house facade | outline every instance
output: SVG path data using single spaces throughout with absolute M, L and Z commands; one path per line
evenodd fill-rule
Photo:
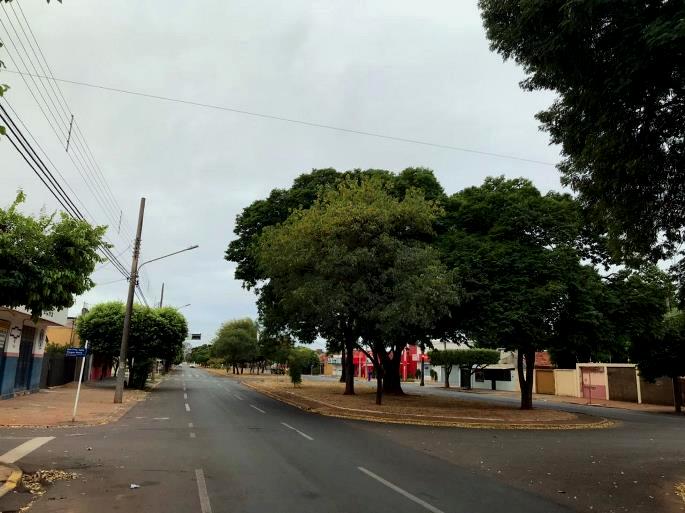
M 55 326 L 64 325 L 67 321 L 67 309 L 44 312 L 38 320 L 32 320 L 29 312 L 20 307 L 10 309 L 0 307 L 0 398 L 5 399 L 26 393 L 34 392 L 39 390 L 46 339 L 46 331 L 48 326 Z

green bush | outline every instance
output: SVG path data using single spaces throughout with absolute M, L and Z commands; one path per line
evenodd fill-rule
M 302 380 L 302 372 L 301 363 L 297 359 L 293 359 L 289 366 L 288 373 L 292 382 L 294 386 L 301 384 Z

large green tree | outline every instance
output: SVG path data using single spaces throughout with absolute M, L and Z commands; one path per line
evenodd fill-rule
M 94 284 L 90 277 L 95 267 L 101 260 L 96 251 L 102 246 L 106 227 L 93 227 L 85 221 L 73 219 L 65 214 L 50 214 L 42 213 L 37 217 L 21 214 L 19 207 L 26 197 L 20 192 L 13 203 L 6 209 L 0 209 L 0 305 L 8 307 L 24 306 L 35 318 L 45 311 L 73 306 L 74 298 L 92 288 Z
M 557 0 L 535 1 L 509 0 L 479 0 L 485 28 L 493 50 L 523 66 L 528 77 L 520 83 L 525 90 L 552 90 L 557 98 L 548 109 L 537 114 L 543 129 L 549 132 L 552 142 L 561 146 L 564 159 L 559 166 L 564 182 L 579 193 L 579 199 L 600 226 L 606 226 L 615 251 L 625 257 L 646 253 L 657 259 L 673 251 L 683 239 L 685 215 L 685 3 L 680 0 L 649 1 L 639 0 Z
M 384 374 L 393 373 L 392 359 L 398 359 L 405 345 L 430 333 L 437 318 L 446 314 L 447 308 L 456 301 L 458 294 L 453 275 L 440 262 L 438 253 L 429 245 L 439 208 L 416 189 L 409 188 L 401 199 L 393 195 L 389 183 L 377 177 L 358 180 L 351 176 L 336 189 L 324 192 L 309 209 L 296 211 L 280 226 L 265 229 L 258 243 L 259 269 L 268 280 L 260 289 L 259 309 L 279 308 L 285 328 L 300 339 L 317 334 L 324 338 L 344 341 L 349 364 L 354 347 L 361 347 L 374 361 L 378 383 L 377 402 L 381 401 Z M 353 373 L 348 371 L 346 393 L 353 393 Z
M 249 365 L 252 369 L 260 358 L 258 342 L 258 328 L 256 323 L 250 318 L 231 320 L 223 324 L 219 329 L 212 343 L 212 356 L 222 359 L 226 365 L 227 371 L 229 366 L 232 367 L 234 373 L 238 372 L 242 373 L 245 367 Z
M 187 324 L 182 315 L 176 311 L 171 313 L 167 308 L 155 309 L 135 304 L 132 313 L 127 356 L 127 363 L 129 371 L 129 387 L 144 388 L 146 380 L 152 364 L 152 359 L 156 358 L 173 361 L 187 333 Z M 123 329 L 125 308 L 122 302 L 108 302 L 95 305 L 77 320 L 76 330 L 82 340 L 88 340 L 92 352 L 109 358 L 119 366 L 122 362 L 117 362 Z
M 460 332 L 482 347 L 503 348 L 517 352 L 522 409 L 532 408 L 532 386 L 536 350 L 547 349 L 558 340 L 559 322 L 568 306 L 572 285 L 588 272 L 580 263 L 581 252 L 578 247 L 582 240 L 582 219 L 578 206 L 570 196 L 551 192 L 543 195 L 526 179 L 508 180 L 500 178 L 487 178 L 482 186 L 468 188 L 451 196 L 447 202 L 443 225 L 444 229 L 439 242 L 445 262 L 460 275 L 466 300 L 453 312 L 454 332 Z

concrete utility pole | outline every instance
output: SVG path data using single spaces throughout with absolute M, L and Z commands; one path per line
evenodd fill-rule
M 133 251 L 131 269 L 129 280 L 129 287 L 120 349 L 119 362 L 114 399 L 114 403 L 122 403 L 125 375 L 125 370 L 128 342 L 135 288 L 137 283 L 138 265 L 145 205 L 145 197 L 140 200 L 139 214 L 136 235 Z
M 163 305 L 164 291 L 164 282 L 162 283 L 161 292 L 159 305 L 160 309 Z

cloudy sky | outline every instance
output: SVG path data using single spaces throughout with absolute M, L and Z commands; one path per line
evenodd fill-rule
M 110 2 L 67 0 L 63 3 L 17 0 L 11 5 L 0 3 L 0 38 L 6 43 L 0 54 L 9 69 L 32 67 L 31 38 L 22 16 L 21 7 L 55 77 L 271 115 L 553 163 L 559 159 L 558 149 L 548 145 L 547 135 L 539 132 L 533 115 L 551 102 L 550 94 L 522 92 L 517 85 L 524 73 L 489 50 L 475 0 L 395 0 L 283 1 L 250 0 Z M 432 168 L 448 193 L 479 183 L 488 175 L 526 176 L 542 190 L 559 189 L 559 175 L 553 166 L 350 134 L 218 110 L 60 83 L 62 93 L 95 160 L 79 155 L 86 145 L 79 137 L 70 150 L 74 164 L 45 118 L 51 119 L 59 134 L 68 130 L 67 114 L 50 118 L 50 83 L 27 78 L 36 102 L 19 75 L 1 71 L 0 82 L 12 86 L 6 97 L 95 222 L 110 225 L 108 236 L 126 267 L 130 267 L 130 247 L 140 196 L 147 198 L 141 257 L 145 260 L 198 243 L 199 249 L 148 265 L 141 284 L 148 302 L 158 301 L 161 285 L 165 282 L 165 304 L 184 307 L 191 329 L 208 341 L 223 320 L 256 315 L 254 296 L 233 279 L 233 265 L 222 258 L 231 237 L 236 213 L 275 187 L 288 187 L 295 177 L 314 168 L 383 168 L 397 171 L 413 165 Z M 0 204 L 7 205 L 21 187 L 28 195 L 25 212 L 54 211 L 60 206 L 6 140 L 0 140 Z M 105 300 L 125 300 L 127 284 L 109 264 L 92 276 L 98 285 L 78 300 L 73 310 Z M 125 218 L 119 230 L 118 212 Z M 103 175 L 95 175 L 95 162 Z

